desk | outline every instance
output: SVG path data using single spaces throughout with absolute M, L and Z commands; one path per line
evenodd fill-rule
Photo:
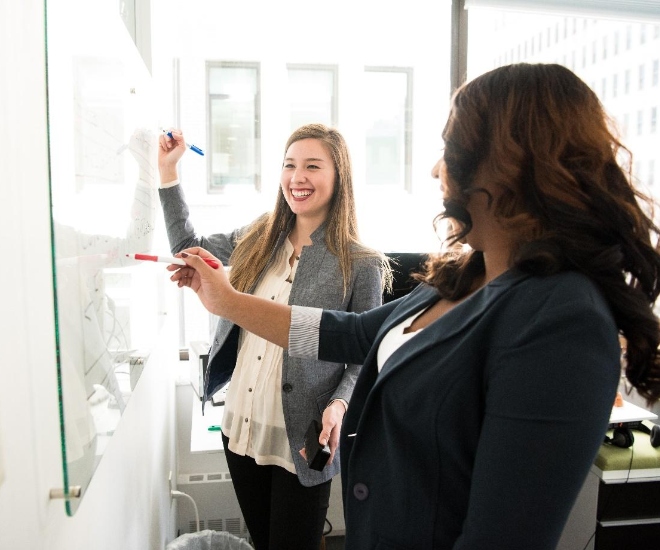
M 565 528 L 558 550 L 624 550 L 631 548 L 638 550 L 654 549 L 660 547 L 660 448 L 652 448 L 649 435 L 634 430 L 635 441 L 631 448 L 622 448 L 606 444 L 602 445 L 575 504 Z M 657 415 L 633 404 L 624 401 L 624 407 L 613 407 L 610 424 L 655 420 Z
M 636 431 L 634 445 L 626 449 L 610 445 L 603 445 L 591 470 L 598 478 L 598 491 L 594 550 L 603 550 L 633 548 L 641 550 L 660 547 L 660 448 L 652 448 L 648 434 Z
M 224 405 L 214 407 L 210 401 L 206 403 L 204 410 L 204 415 L 201 414 L 201 401 L 197 395 L 193 391 L 192 404 L 192 417 L 191 428 L 190 453 L 205 453 L 221 451 L 224 452 L 221 436 L 223 432 L 217 431 L 209 431 L 208 427 L 214 425 L 221 425 L 224 413 Z
M 654 420 L 658 418 L 658 415 L 624 400 L 623 402 L 623 406 L 619 407 L 613 407 L 610 419 L 610 424 L 632 422 L 646 420 Z

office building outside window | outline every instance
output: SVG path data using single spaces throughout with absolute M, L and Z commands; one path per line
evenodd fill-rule
M 640 21 L 626 21 L 619 18 L 605 17 L 591 12 L 582 16 L 578 13 L 570 18 L 582 31 L 563 38 L 534 55 L 518 56 L 511 62 L 552 62 L 561 64 L 567 53 L 581 48 L 584 53 L 586 47 L 592 50 L 579 67 L 571 67 L 595 92 L 614 121 L 616 130 L 624 144 L 632 153 L 632 171 L 639 189 L 660 199 L 660 189 L 653 189 L 653 185 L 658 183 L 657 163 L 652 162 L 660 150 L 660 136 L 655 131 L 655 118 L 660 101 L 657 84 L 657 53 L 660 49 L 660 20 L 651 24 Z M 534 10 L 534 3 L 529 1 L 529 10 L 525 12 L 491 8 L 493 3 L 472 0 L 470 4 L 488 3 L 491 7 L 469 8 L 468 57 L 468 80 L 503 63 L 497 62 L 501 53 L 522 44 L 531 37 L 554 28 L 566 19 L 564 14 L 553 15 Z M 625 40 L 623 49 L 618 46 L 621 35 Z M 649 85 L 647 66 L 651 69 Z M 610 53 L 607 44 L 614 44 Z M 544 2 L 545 7 L 553 2 Z M 509 3 L 503 0 L 500 5 Z

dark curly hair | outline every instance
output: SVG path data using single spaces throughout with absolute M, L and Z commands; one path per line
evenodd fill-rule
M 501 192 L 496 199 L 489 195 L 494 214 L 519 237 L 510 265 L 523 272 L 541 276 L 571 270 L 585 274 L 598 286 L 608 302 L 620 331 L 627 341 L 626 378 L 650 404 L 660 399 L 660 327 L 652 307 L 659 293 L 660 256 L 657 245 L 659 231 L 652 219 L 654 202 L 634 187 L 630 170 L 632 155 L 612 133 L 610 121 L 595 93 L 569 69 L 555 64 L 521 64 L 499 67 L 460 87 L 453 96 L 452 108 L 443 135 L 445 146 L 441 175 L 446 188 L 445 210 L 435 221 L 447 218 L 458 220 L 448 242 L 456 242 L 471 231 L 471 219 L 465 207 L 472 193 L 488 191 L 473 186 L 477 169 L 483 170 Z M 456 299 L 467 294 L 484 271 L 483 253 L 475 250 L 432 255 L 417 279 L 436 287 L 445 298 Z

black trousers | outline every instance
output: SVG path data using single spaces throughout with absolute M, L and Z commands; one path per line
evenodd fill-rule
M 248 531 L 257 550 L 319 550 L 330 498 L 331 480 L 316 486 L 306 487 L 300 483 L 297 476 L 278 466 L 258 466 L 253 458 L 235 454 L 228 449 L 228 438 L 223 434 L 222 438 L 227 462 L 236 494 Z

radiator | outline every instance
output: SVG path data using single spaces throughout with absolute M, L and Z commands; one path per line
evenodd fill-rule
M 177 490 L 187 494 L 195 500 L 198 509 L 200 525 L 200 530 L 208 529 L 227 532 L 250 541 L 249 535 L 234 491 L 229 472 L 217 472 L 213 473 L 200 473 L 180 474 L 177 478 Z M 196 532 L 196 519 L 194 507 L 189 500 L 180 498 L 177 502 L 177 526 L 178 534 Z

